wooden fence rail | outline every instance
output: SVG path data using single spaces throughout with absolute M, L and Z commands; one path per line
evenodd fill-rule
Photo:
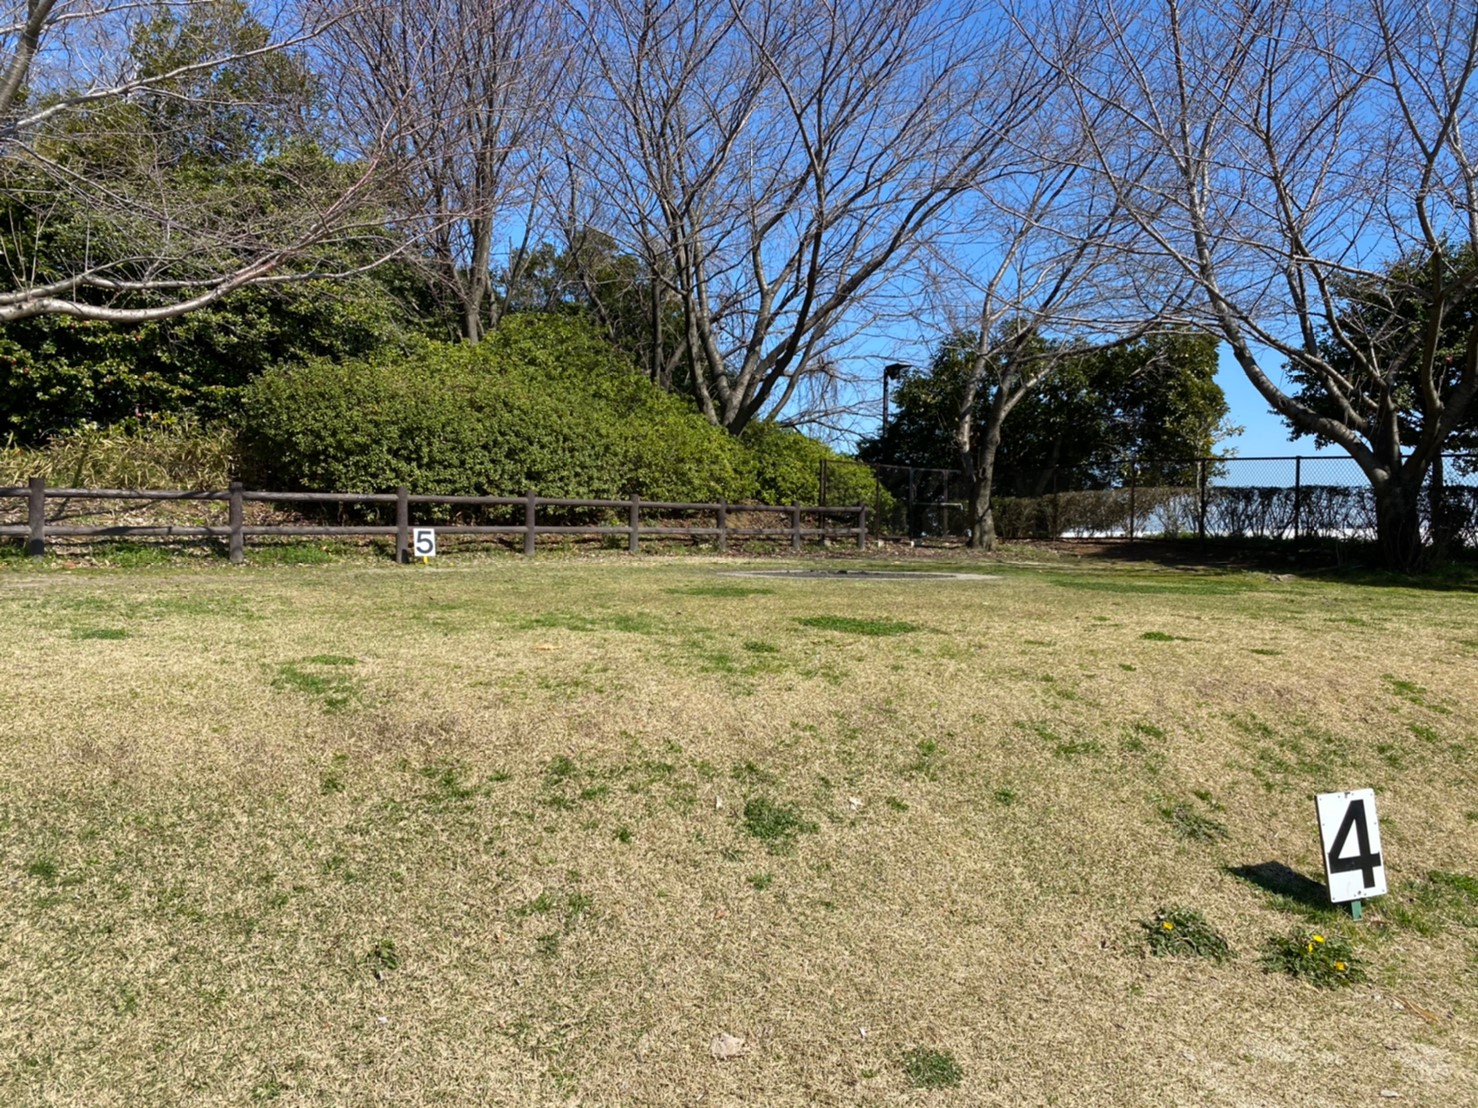
M 867 545 L 867 506 L 819 506 L 673 502 L 640 499 L 613 500 L 540 497 L 532 491 L 521 497 L 412 494 L 405 486 L 392 493 L 369 494 L 253 491 L 234 481 L 227 490 L 194 491 L 127 489 L 48 488 L 43 478 L 33 477 L 25 487 L 0 487 L 0 499 L 24 499 L 27 503 L 26 525 L 0 525 L 0 537 L 25 537 L 29 556 L 44 556 L 48 538 L 211 538 L 227 540 L 230 562 L 243 563 L 246 539 L 253 537 L 330 537 L 395 536 L 397 561 L 410 560 L 412 505 L 446 505 L 468 507 L 523 507 L 523 523 L 494 525 L 456 524 L 434 525 L 437 533 L 449 535 L 523 536 L 523 554 L 534 555 L 538 535 L 588 536 L 627 535 L 629 553 L 638 553 L 641 536 L 716 538 L 719 550 L 726 550 L 730 538 L 789 538 L 792 551 L 800 551 L 806 539 L 854 538 L 860 550 Z M 228 506 L 227 525 L 123 525 L 87 527 L 47 523 L 47 500 L 224 501 Z M 395 525 L 253 526 L 244 523 L 244 505 L 248 502 L 395 505 Z M 620 510 L 626 513 L 625 524 L 558 525 L 538 523 L 539 508 Z M 678 526 L 642 523 L 643 511 L 713 513 L 714 526 Z M 738 527 L 729 522 L 731 513 L 779 513 L 786 517 L 784 527 Z M 828 527 L 828 520 L 848 521 L 852 523 Z M 802 526 L 802 517 L 809 517 L 814 526 Z

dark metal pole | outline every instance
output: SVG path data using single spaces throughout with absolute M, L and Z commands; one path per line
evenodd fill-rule
M 1300 537 L 1301 523 L 1301 456 L 1295 456 L 1295 471 L 1293 517 L 1293 541 L 1298 542 Z
M 1135 538 L 1137 478 L 1137 458 L 1131 458 L 1130 463 L 1130 490 L 1128 538 L 1131 543 Z
M 1206 459 L 1198 459 L 1197 466 L 1198 501 L 1197 532 L 1198 540 L 1203 546 L 1206 539 L 1207 478 L 1207 468 Z
M 908 493 L 906 531 L 907 529 L 907 537 L 911 540 L 915 538 L 916 531 L 915 524 L 917 476 L 917 469 L 913 466 L 909 466 Z

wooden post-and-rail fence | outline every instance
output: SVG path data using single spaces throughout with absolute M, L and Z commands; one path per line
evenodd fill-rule
M 730 538 L 789 538 L 791 550 L 799 553 L 806 539 L 854 539 L 859 549 L 866 548 L 867 506 L 740 505 L 654 501 L 633 497 L 625 501 L 540 497 L 532 491 L 521 497 L 498 497 L 412 494 L 403 486 L 394 493 L 369 494 L 249 491 L 236 481 L 226 490 L 191 491 L 159 490 L 48 488 L 43 478 L 32 477 L 27 487 L 0 487 L 0 499 L 24 499 L 27 503 L 26 525 L 0 525 L 0 537 L 25 538 L 29 556 L 44 556 L 48 538 L 121 538 L 226 539 L 231 563 L 242 563 L 248 537 L 326 538 L 331 537 L 395 536 L 397 561 L 410 558 L 412 505 L 445 505 L 470 508 L 523 507 L 522 524 L 431 524 L 440 535 L 522 535 L 524 555 L 534 555 L 538 535 L 590 536 L 627 535 L 629 553 L 638 553 L 642 536 L 714 538 L 719 551 L 727 549 Z M 73 526 L 47 522 L 47 500 L 224 501 L 228 505 L 226 525 L 159 525 Z M 244 504 L 250 502 L 395 505 L 395 525 L 245 525 Z M 540 507 L 625 511 L 625 524 L 550 525 L 537 522 Z M 642 523 L 642 512 L 712 512 L 714 526 L 678 526 Z M 736 527 L 730 521 L 731 512 L 782 514 L 785 527 Z M 828 519 L 853 522 L 828 529 Z M 803 515 L 811 517 L 815 526 L 802 527 Z

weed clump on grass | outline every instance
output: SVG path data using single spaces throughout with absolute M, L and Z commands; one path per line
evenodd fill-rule
M 1260 960 L 1264 971 L 1270 973 L 1280 972 L 1322 988 L 1337 988 L 1366 981 L 1364 970 L 1357 962 L 1351 944 L 1338 936 L 1327 936 L 1319 932 L 1307 933 L 1296 931 L 1284 936 L 1274 936 L 1266 940 Z
M 1226 939 L 1209 924 L 1201 913 L 1185 907 L 1170 907 L 1159 910 L 1153 918 L 1141 923 L 1146 932 L 1146 940 L 1151 952 L 1157 956 L 1174 956 L 1206 958 L 1218 962 L 1235 957 Z
M 919 740 L 916 746 L 917 752 L 917 759 L 905 767 L 905 772 L 912 776 L 922 777 L 931 781 L 939 778 L 941 753 L 938 741 L 930 739 Z
M 765 796 L 757 796 L 746 800 L 742 814 L 742 820 L 745 831 L 751 836 L 763 842 L 772 853 L 786 853 L 794 848 L 796 838 L 803 833 L 812 833 L 818 830 L 818 824 L 804 819 L 796 806 L 777 802 Z
M 777 784 L 778 780 L 776 775 L 758 766 L 751 759 L 733 764 L 731 775 L 733 779 L 747 785 L 756 786 L 765 786 Z
M 324 796 L 345 791 L 346 783 L 343 774 L 343 770 L 349 760 L 346 754 L 338 753 L 332 757 L 332 766 L 321 774 L 320 781 L 320 791 Z
M 420 768 L 420 775 L 429 782 L 429 790 L 422 798 L 433 806 L 446 806 L 471 799 L 481 791 L 481 785 L 462 778 L 466 768 L 456 760 L 445 759 L 430 763 Z
M 1180 804 L 1166 807 L 1160 809 L 1160 814 L 1169 824 L 1173 832 L 1178 836 L 1189 841 L 1207 843 L 1225 840 L 1230 836 L 1226 826 L 1219 821 L 1196 811 L 1188 805 Z
M 866 619 L 850 617 L 826 615 L 822 616 L 800 617 L 795 620 L 800 625 L 822 630 L 835 631 L 874 637 L 900 635 L 922 630 L 918 625 L 903 621 L 884 619 Z
M 393 940 L 383 937 L 375 943 L 366 954 L 364 960 L 377 981 L 383 981 L 389 973 L 400 968 L 401 960 Z
M 766 872 L 760 872 L 752 875 L 748 878 L 748 882 L 756 891 L 762 891 L 769 887 L 773 882 L 773 874 Z
M 905 1052 L 903 1058 L 903 1068 L 910 1085 L 916 1088 L 936 1088 L 957 1086 L 962 1082 L 963 1070 L 949 1051 L 920 1047 L 916 1047 Z
M 25 872 L 27 876 L 36 878 L 48 884 L 54 882 L 57 876 L 58 870 L 56 862 L 48 857 L 42 856 L 33 859 L 25 867 Z

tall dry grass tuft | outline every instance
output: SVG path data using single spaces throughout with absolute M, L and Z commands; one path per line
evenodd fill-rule
M 44 476 L 50 485 L 80 488 L 148 488 L 193 490 L 225 488 L 235 467 L 236 439 L 234 432 L 226 427 L 203 427 L 191 419 L 167 426 L 130 430 L 81 426 L 58 435 L 39 448 L 29 449 L 8 444 L 0 448 L 0 485 L 19 486 L 35 475 Z

